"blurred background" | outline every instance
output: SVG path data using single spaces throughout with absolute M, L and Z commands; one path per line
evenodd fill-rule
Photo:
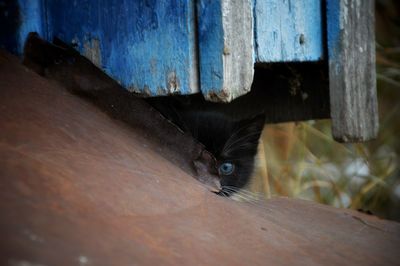
M 251 190 L 264 193 L 266 197 L 275 196 L 284 196 L 311 200 L 339 207 L 350 208 L 373 214 L 383 218 L 400 221 L 400 66 L 400 0 L 376 0 L 376 47 L 377 83 L 379 107 L 380 127 L 378 138 L 367 143 L 355 144 L 343 144 L 333 141 L 331 133 L 331 124 L 329 120 L 325 120 L 267 125 L 263 133 L 260 150 L 259 166 Z

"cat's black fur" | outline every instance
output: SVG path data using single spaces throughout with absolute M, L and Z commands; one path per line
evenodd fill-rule
M 195 105 L 186 100 L 191 97 L 180 97 L 179 101 L 166 98 L 151 99 L 149 101 L 169 119 L 176 124 L 183 130 L 192 134 L 194 138 L 201 142 L 206 148 L 215 158 L 210 170 L 214 172 L 218 175 L 221 188 L 218 194 L 225 196 L 229 196 L 235 192 L 246 186 L 249 182 L 254 169 L 255 159 L 257 153 L 258 143 L 265 121 L 265 115 L 261 114 L 248 118 L 239 118 L 222 110 L 225 108 L 213 108 L 214 104 L 210 104 L 204 101 L 202 105 L 197 99 Z M 234 169 L 232 173 L 226 174 L 221 173 L 220 168 L 225 163 L 232 164 Z

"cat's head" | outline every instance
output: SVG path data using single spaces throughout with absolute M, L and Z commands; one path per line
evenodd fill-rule
M 195 166 L 202 182 L 214 187 L 213 191 L 222 196 L 229 196 L 248 184 L 254 169 L 255 159 L 257 153 L 258 143 L 265 121 L 265 115 L 259 115 L 252 118 L 238 121 L 226 118 L 225 116 L 210 116 L 208 121 L 201 119 L 198 121 L 204 124 L 197 128 L 197 139 L 204 144 L 207 150 L 194 162 Z M 206 171 L 214 176 L 213 180 L 202 180 L 201 179 L 201 173 Z

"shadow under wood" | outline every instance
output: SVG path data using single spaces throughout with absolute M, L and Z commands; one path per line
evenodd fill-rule
M 364 265 L 395 265 L 399 262 L 400 224 L 353 211 L 337 209 L 309 202 L 279 198 L 255 204 L 237 202 L 217 196 L 202 187 L 190 174 L 189 159 L 194 149 L 183 145 L 194 141 L 168 135 L 182 133 L 154 120 L 160 115 L 140 100 L 127 109 L 118 109 L 116 117 L 125 121 L 132 119 L 132 126 L 110 117 L 94 105 L 71 93 L 61 86 L 30 71 L 19 64 L 17 58 L 0 52 L 0 187 L 2 191 L 0 195 L 0 265 L 177 265 L 181 264 L 194 265 L 294 265 L 336 265 L 341 264 Z M 77 65 L 72 80 L 80 80 L 84 73 Z M 132 110 L 144 116 L 125 114 L 123 110 Z M 98 81 L 96 89 L 104 86 Z M 111 104 L 120 103 L 116 98 Z M 155 135 L 163 137 L 157 140 Z
M 211 110 L 223 113 L 238 119 L 244 119 L 264 113 L 266 118 L 266 123 L 274 123 L 305 120 L 330 118 L 329 83 L 327 65 L 325 61 L 320 62 L 294 63 L 282 63 L 260 64 L 256 65 L 253 84 L 250 92 L 236 99 L 229 103 L 219 103 L 209 102 L 205 100 L 201 93 L 190 95 L 178 95 L 167 97 L 154 97 L 147 100 L 150 103 L 162 113 L 168 117 L 171 113 L 168 106 L 181 111 L 190 110 Z M 174 121 L 174 116 L 170 118 Z

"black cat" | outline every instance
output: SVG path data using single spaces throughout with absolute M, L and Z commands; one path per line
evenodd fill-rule
M 170 120 L 179 126 L 183 131 L 191 133 L 193 137 L 203 144 L 208 152 L 213 156 L 205 156 L 199 160 L 206 161 L 207 170 L 219 178 L 217 186 L 220 189 L 213 192 L 223 196 L 229 196 L 236 192 L 248 184 L 254 169 L 255 157 L 257 153 L 258 143 L 265 121 L 265 115 L 261 114 L 248 118 L 235 117 L 232 113 L 227 104 L 221 104 L 209 103 L 198 98 L 201 96 L 186 96 L 182 97 L 162 97 L 148 100 L 151 104 Z M 194 165 L 196 169 L 202 166 L 195 161 Z

